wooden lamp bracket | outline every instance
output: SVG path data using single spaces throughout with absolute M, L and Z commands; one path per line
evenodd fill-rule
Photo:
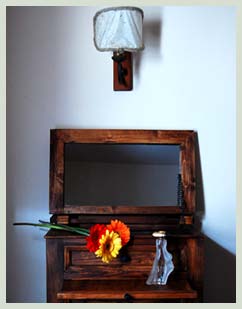
M 133 84 L 132 63 L 132 53 L 130 52 L 126 52 L 118 53 L 114 52 L 112 57 L 113 61 L 113 90 L 116 91 L 129 91 L 133 89 Z

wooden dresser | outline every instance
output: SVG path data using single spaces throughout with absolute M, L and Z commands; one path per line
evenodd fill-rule
M 96 130 L 59 129 L 51 130 L 50 171 L 50 210 L 52 222 L 88 228 L 92 225 L 98 223 L 108 224 L 111 219 L 119 219 L 131 228 L 131 238 L 129 243 L 122 248 L 117 258 L 107 264 L 103 262 L 87 249 L 85 236 L 62 231 L 50 230 L 45 237 L 47 249 L 47 302 L 202 302 L 203 286 L 203 273 L 204 255 L 203 236 L 194 228 L 194 218 L 196 206 L 195 140 L 196 134 L 192 131 L 134 130 Z M 79 181 L 84 192 L 83 203 L 74 189 L 74 183 L 68 188 L 67 179 L 72 179 L 68 173 L 67 168 L 70 164 L 65 157 L 72 156 L 77 158 L 74 152 L 78 152 L 84 162 L 97 160 L 98 152 L 107 165 L 111 153 L 115 151 L 115 159 L 112 164 L 118 160 L 122 161 L 120 154 L 123 150 L 125 145 L 133 145 L 144 146 L 144 148 L 128 148 L 133 154 L 141 150 L 142 159 L 138 156 L 139 163 L 143 160 L 156 160 L 157 171 L 161 162 L 157 155 L 162 148 L 149 148 L 149 146 L 177 146 L 179 163 L 178 171 L 180 178 L 177 194 L 179 198 L 173 205 L 172 196 L 168 205 L 159 202 L 159 192 L 153 194 L 158 196 L 158 202 L 151 197 L 151 204 L 129 204 L 131 197 L 127 197 L 124 204 L 118 204 L 113 200 L 108 204 L 101 203 L 98 197 L 96 202 L 85 202 L 94 195 L 87 196 L 88 187 L 86 182 L 90 181 L 90 173 Z M 173 255 L 174 270 L 170 275 L 166 285 L 162 286 L 146 285 L 147 278 L 151 270 L 156 251 L 154 238 L 151 233 L 158 230 L 165 230 L 167 234 L 168 250 Z M 120 186 L 126 179 L 120 179 L 119 190 L 125 196 L 128 186 L 132 189 L 132 199 L 134 199 L 132 184 Z M 109 194 L 109 190 L 115 191 L 116 187 L 103 183 L 103 194 Z M 154 172 L 147 172 L 147 181 L 151 182 Z M 168 163 L 172 155 L 168 152 L 163 156 Z M 69 152 L 68 147 L 82 145 L 80 149 L 74 148 Z M 105 145 L 117 145 L 118 148 L 113 147 L 99 148 Z M 94 154 L 88 153 L 84 156 L 86 150 L 94 149 Z M 140 191 L 140 196 L 145 198 L 146 193 Z M 148 196 L 153 189 L 148 188 Z M 76 196 L 71 202 L 71 194 Z M 120 192 L 114 192 L 114 198 Z M 75 173 L 80 168 L 75 166 Z M 151 166 L 146 162 L 145 168 Z M 108 174 L 102 176 L 108 178 Z M 158 182 L 159 178 L 153 180 Z

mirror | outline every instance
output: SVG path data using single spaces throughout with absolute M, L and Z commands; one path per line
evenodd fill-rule
M 106 144 L 66 143 L 64 147 L 64 203 L 66 207 L 75 205 L 86 206 L 181 206 L 180 183 L 180 145 L 148 144 Z

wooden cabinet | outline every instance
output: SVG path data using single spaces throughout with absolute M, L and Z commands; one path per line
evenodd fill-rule
M 203 236 L 193 226 L 196 202 L 195 152 L 194 143 L 196 136 L 193 131 L 120 130 L 51 130 L 50 192 L 50 211 L 53 215 L 51 220 L 56 223 L 82 226 L 87 228 L 96 223 L 108 224 L 111 219 L 120 219 L 131 228 L 131 238 L 128 244 L 121 249 L 119 256 L 108 264 L 104 263 L 86 248 L 86 242 L 85 237 L 67 232 L 50 230 L 46 235 L 47 261 L 47 302 L 202 302 L 203 278 L 203 261 L 204 257 Z M 97 197 L 98 202 L 88 201 L 85 194 L 86 205 L 82 203 L 82 197 L 78 197 L 80 202 L 71 204 L 64 199 L 67 194 L 65 184 L 68 164 L 65 157 L 67 155 L 66 148 L 68 144 L 97 145 L 179 145 L 179 166 L 178 170 L 180 178 L 178 195 L 183 197 L 177 203 L 166 205 L 152 205 L 157 202 L 151 198 L 151 204 L 141 205 L 109 205 L 100 202 L 100 196 Z M 152 236 L 152 231 L 163 230 L 167 231 L 168 251 L 173 255 L 174 270 L 169 277 L 166 285 L 162 286 L 146 285 L 146 280 L 151 269 L 155 254 L 155 240 Z M 95 146 L 94 154 L 81 155 L 85 163 L 88 157 L 92 163 L 100 149 L 106 154 L 101 159 L 109 158 L 114 148 L 99 148 Z M 156 164 L 162 164 L 157 154 L 149 155 L 155 148 L 150 149 L 144 148 L 138 156 L 138 160 L 156 160 Z M 123 161 L 115 149 L 115 161 L 112 158 L 112 165 L 118 160 Z M 123 186 L 124 201 L 130 198 Z M 170 154 L 166 152 L 166 158 L 170 158 Z M 106 196 L 110 192 L 106 189 Z M 82 146 L 81 151 L 86 151 Z M 144 152 L 148 155 L 144 158 Z M 157 186 L 158 177 L 155 181 Z M 114 191 L 115 187 L 110 186 Z

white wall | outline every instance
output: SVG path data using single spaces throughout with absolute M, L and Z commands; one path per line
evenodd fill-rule
M 98 52 L 94 47 L 92 39 L 92 17 L 99 8 L 95 7 L 8 7 L 7 12 L 7 265 L 7 302 L 45 302 L 45 242 L 43 238 L 45 232 L 31 227 L 12 227 L 12 223 L 18 221 L 35 221 L 48 218 L 49 129 L 54 128 L 96 128 L 191 129 L 198 131 L 204 197 L 205 215 L 203 221 L 203 230 L 208 237 L 230 253 L 235 253 L 235 135 L 236 124 L 235 87 L 235 9 L 231 7 L 143 7 L 145 18 L 145 50 L 134 58 L 134 90 L 130 92 L 112 92 L 112 67 L 111 54 Z M 205 295 L 208 301 L 214 294 L 207 288 Z M 206 273 L 207 287 L 211 278 Z

